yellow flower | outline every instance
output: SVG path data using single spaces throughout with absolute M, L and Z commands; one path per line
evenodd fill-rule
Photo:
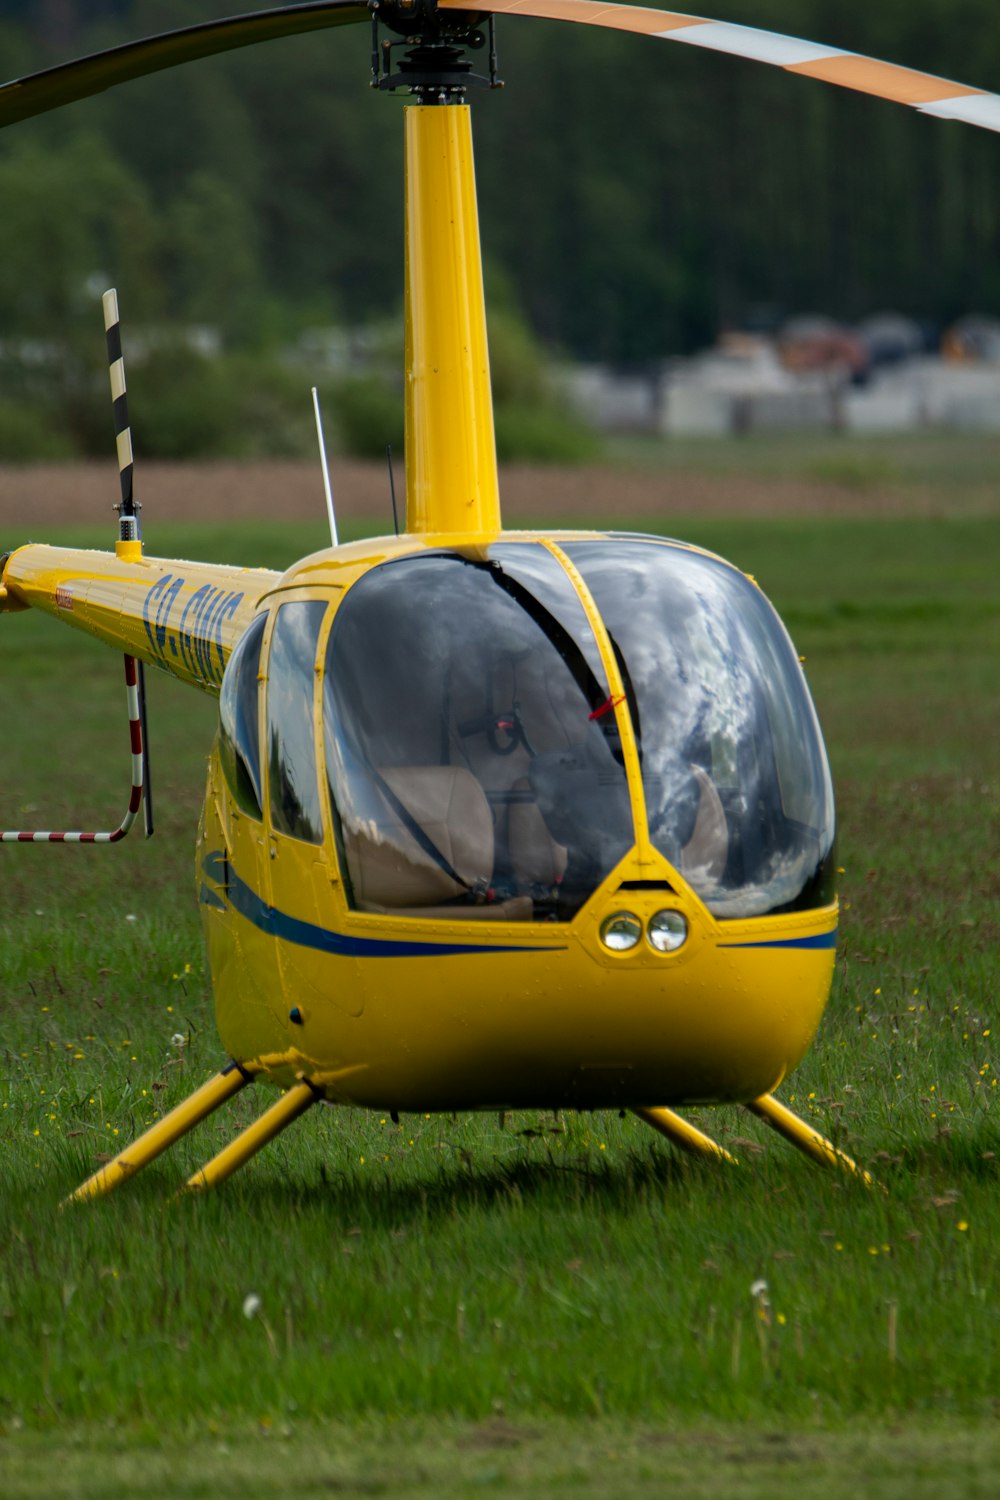
M 957 1222 L 957 1230 L 960 1232 L 964 1232 L 968 1230 L 969 1226 L 967 1221 L 962 1220 Z

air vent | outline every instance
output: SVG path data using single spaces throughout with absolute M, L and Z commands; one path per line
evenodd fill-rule
M 662 878 L 658 880 L 634 880 L 622 882 L 617 888 L 618 892 L 631 891 L 664 891 L 676 894 L 674 888 Z

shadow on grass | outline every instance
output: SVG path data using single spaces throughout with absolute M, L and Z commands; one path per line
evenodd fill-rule
M 577 1207 L 603 1214 L 627 1212 L 663 1201 L 681 1208 L 686 1201 L 766 1195 L 776 1191 L 805 1199 L 829 1189 L 866 1196 L 861 1183 L 815 1165 L 778 1141 L 746 1157 L 738 1167 L 682 1155 L 654 1141 L 606 1156 L 587 1146 L 539 1155 L 503 1159 L 499 1149 L 477 1142 L 475 1153 L 453 1145 L 439 1165 L 399 1155 L 361 1168 L 332 1150 L 295 1158 L 284 1175 L 276 1155 L 267 1154 L 206 1195 L 182 1192 L 186 1167 L 168 1153 L 105 1199 L 66 1210 L 83 1215 L 113 1203 L 117 1213 L 146 1219 L 151 1213 L 194 1215 L 221 1226 L 234 1215 L 270 1221 L 292 1213 L 389 1230 L 441 1222 L 457 1213 L 506 1211 L 519 1205 L 562 1213 Z M 948 1129 L 866 1157 L 864 1163 L 889 1193 L 904 1199 L 942 1184 L 980 1186 L 995 1182 L 1000 1170 L 1000 1132 L 986 1119 L 972 1129 Z M 53 1172 L 42 1182 L 7 1183 L 6 1199 L 16 1215 L 18 1198 L 34 1219 L 57 1213 L 61 1201 L 93 1171 L 93 1160 L 68 1146 L 56 1154 Z M 507 1151 L 522 1145 L 514 1131 L 501 1138 Z
M 346 1224 L 391 1230 L 438 1223 L 458 1214 L 507 1210 L 519 1205 L 564 1212 L 577 1206 L 601 1213 L 619 1213 L 667 1195 L 681 1196 L 715 1186 L 738 1192 L 752 1181 L 759 1190 L 759 1173 L 740 1182 L 738 1173 L 699 1160 L 674 1156 L 652 1145 L 614 1162 L 588 1160 L 586 1154 L 565 1162 L 520 1159 L 515 1162 L 452 1163 L 424 1172 L 407 1162 L 381 1163 L 382 1169 L 364 1173 L 319 1159 L 303 1171 L 300 1166 L 283 1178 L 273 1170 L 250 1170 L 204 1195 L 180 1193 L 182 1182 L 168 1160 L 150 1165 L 137 1180 L 123 1185 L 107 1198 L 67 1209 L 68 1214 L 98 1213 L 113 1202 L 116 1214 L 144 1219 L 155 1213 L 194 1216 L 221 1225 L 234 1216 L 269 1221 L 286 1217 L 318 1217 Z M 69 1168 L 34 1201 L 34 1211 L 56 1210 L 58 1201 L 88 1174 L 82 1162 L 79 1174 Z

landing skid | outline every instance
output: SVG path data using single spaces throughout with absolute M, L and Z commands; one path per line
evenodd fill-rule
M 91 1176 L 64 1201 L 68 1204 L 104 1196 L 150 1163 L 251 1082 L 259 1070 L 251 1066 L 232 1062 Z M 323 1096 L 320 1091 L 305 1079 L 283 1093 L 268 1110 L 187 1180 L 185 1191 L 203 1191 L 220 1184 Z M 869 1173 L 769 1093 L 743 1106 L 817 1163 L 843 1171 L 871 1187 L 875 1183 Z M 633 1114 L 685 1152 L 738 1166 L 737 1158 L 674 1111 L 665 1107 L 634 1107 Z

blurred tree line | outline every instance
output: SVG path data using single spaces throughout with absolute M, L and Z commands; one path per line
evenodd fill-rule
M 502 397 L 525 427 L 544 416 L 541 349 L 633 366 L 709 343 L 720 329 L 814 310 L 850 320 L 888 307 L 937 324 L 968 310 L 1000 311 L 1000 214 L 996 136 L 700 49 L 561 24 L 501 17 L 497 25 L 503 93 L 474 95 L 482 225 Z M 225 357 L 194 373 L 190 351 L 158 352 L 157 401 L 177 407 L 160 447 L 212 452 L 235 411 L 245 421 L 239 389 L 259 371 L 253 445 L 290 398 L 288 370 L 272 357 L 309 327 L 399 320 L 402 276 L 401 102 L 368 90 L 369 31 L 359 26 L 232 53 L 141 81 L 9 129 L 0 140 L 0 346 L 18 349 L 17 391 L 0 390 L 0 451 L 37 444 L 20 419 L 21 403 L 45 396 L 71 451 L 107 441 L 82 372 L 93 363 L 100 289 L 117 283 L 127 328 L 207 325 L 220 333 Z M 989 89 L 1000 76 L 1000 7 L 979 0 L 717 0 L 717 15 L 886 58 Z M 0 0 L 0 70 L 7 78 L 141 35 L 264 5 L 220 0 Z M 350 391 L 364 422 L 398 422 L 398 399 Z M 191 382 L 217 415 L 191 413 Z

